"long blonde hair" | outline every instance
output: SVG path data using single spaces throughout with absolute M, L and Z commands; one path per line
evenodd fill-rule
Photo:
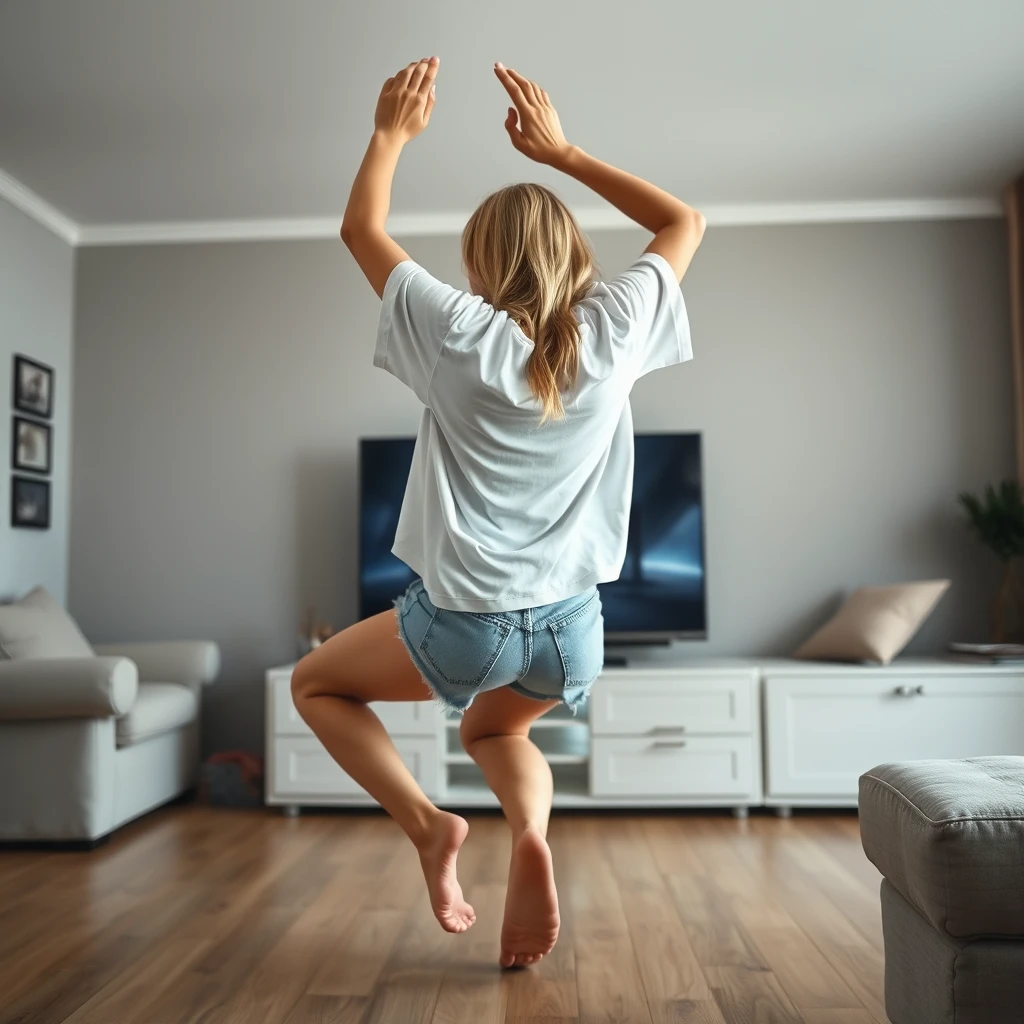
M 487 197 L 471 216 L 462 236 L 462 258 L 482 297 L 493 306 L 508 313 L 535 345 L 526 368 L 529 387 L 542 404 L 543 421 L 564 417 L 562 395 L 575 385 L 579 368 L 580 328 L 572 309 L 587 293 L 594 278 L 594 259 L 589 244 L 566 205 L 549 189 L 533 183 L 509 185 Z

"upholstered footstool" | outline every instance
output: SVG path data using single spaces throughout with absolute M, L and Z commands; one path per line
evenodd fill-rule
M 879 766 L 861 777 L 859 810 L 862 841 L 868 857 L 882 873 L 881 897 L 885 958 L 885 1004 L 892 1024 L 1002 1024 L 1024 1023 L 1024 757 L 988 757 L 963 760 L 903 762 Z

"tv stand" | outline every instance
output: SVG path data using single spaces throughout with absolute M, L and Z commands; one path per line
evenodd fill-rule
M 529 733 L 552 767 L 555 808 L 708 807 L 731 808 L 738 817 L 763 803 L 759 674 L 755 665 L 738 661 L 654 659 L 638 647 L 627 668 L 605 667 L 587 703 L 576 715 L 563 705 L 534 723 Z M 371 798 L 335 764 L 293 708 L 290 690 L 291 666 L 267 672 L 267 803 L 295 809 L 303 805 L 373 806 Z M 431 702 L 405 703 L 374 704 L 401 757 L 427 795 L 441 806 L 468 808 L 498 807 L 497 801 L 459 739 L 460 715 L 444 712 Z

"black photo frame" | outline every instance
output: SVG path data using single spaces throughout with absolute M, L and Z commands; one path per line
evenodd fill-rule
M 49 481 L 37 478 L 15 476 L 11 477 L 11 527 L 16 528 L 24 528 L 46 530 L 50 529 L 51 509 L 51 490 Z
M 22 355 L 14 355 L 13 387 L 13 405 L 16 411 L 49 420 L 53 414 L 54 403 L 55 371 L 52 367 L 47 366 Z
M 52 472 L 52 452 L 53 442 L 51 425 L 15 415 L 12 419 L 12 438 L 11 455 L 12 469 L 18 472 L 26 472 L 46 476 Z M 36 454 L 41 445 L 45 455 Z

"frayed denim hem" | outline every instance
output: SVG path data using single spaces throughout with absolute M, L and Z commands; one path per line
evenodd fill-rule
M 458 703 L 439 690 L 438 685 L 425 673 L 422 660 L 403 631 L 400 598 L 392 602 L 396 613 L 397 638 L 401 641 L 407 652 L 412 663 L 419 673 L 422 680 L 430 691 L 434 702 L 445 713 L 452 711 L 462 715 L 472 703 L 472 697 L 463 704 Z

